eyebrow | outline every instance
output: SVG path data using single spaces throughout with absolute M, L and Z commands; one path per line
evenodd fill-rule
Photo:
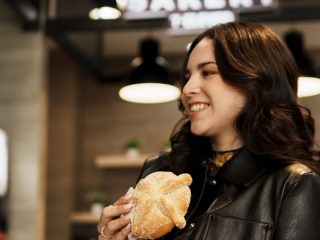
M 216 66 L 216 62 L 214 61 L 207 61 L 209 62 L 205 62 L 198 64 L 197 68 L 199 69 L 205 67 L 207 65 L 211 64 L 215 64 Z
M 203 62 L 197 65 L 197 68 L 200 69 L 204 68 L 205 66 L 211 64 L 215 64 L 216 66 L 216 62 L 214 61 L 206 61 L 208 62 Z M 188 66 L 185 70 L 187 71 L 185 72 L 189 72 Z

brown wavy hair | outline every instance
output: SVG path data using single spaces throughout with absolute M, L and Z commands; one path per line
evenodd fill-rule
M 214 53 L 219 71 L 225 83 L 238 89 L 247 97 L 247 104 L 240 113 L 236 120 L 236 127 L 239 131 L 244 141 L 244 146 L 250 151 L 255 154 L 267 155 L 269 159 L 293 162 L 304 162 L 319 173 L 319 168 L 316 161 L 320 154 L 314 150 L 314 121 L 309 110 L 297 103 L 297 84 L 298 72 L 295 61 L 283 41 L 268 27 L 258 23 L 233 22 L 219 25 L 209 29 L 198 36 L 191 44 L 183 69 L 183 77 L 190 54 L 198 43 L 204 38 L 212 39 Z M 190 130 L 190 122 L 186 116 L 177 125 L 171 136 L 172 151 L 171 155 L 179 167 L 190 165 L 190 161 L 211 151 L 210 139 L 193 135 Z M 180 111 L 185 112 L 180 100 L 179 105 Z M 182 77 L 181 88 L 185 85 L 186 81 Z

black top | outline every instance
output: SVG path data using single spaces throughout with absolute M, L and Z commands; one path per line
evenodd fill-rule
M 186 216 L 187 224 L 183 230 L 174 229 L 172 232 L 161 238 L 161 240 L 229 240 L 240 239 L 253 240 L 262 239 L 285 240 L 298 240 L 302 239 L 315 240 L 320 240 L 319 216 L 320 210 L 319 200 L 320 194 L 320 176 L 316 174 L 305 165 L 298 163 L 286 163 L 272 159 L 267 156 L 254 154 L 243 148 L 236 155 L 233 159 L 225 163 L 216 176 L 222 179 L 222 188 L 209 207 L 202 207 L 209 209 L 202 215 L 197 207 L 205 203 L 204 191 L 208 183 L 208 165 L 204 166 L 196 166 L 189 172 L 192 176 L 194 181 L 190 187 L 192 192 L 190 205 Z M 173 160 L 165 156 L 161 156 L 156 159 L 146 162 L 140 176 L 143 177 L 155 171 L 172 171 L 167 163 Z M 207 156 L 202 158 L 196 158 L 200 161 L 207 161 Z

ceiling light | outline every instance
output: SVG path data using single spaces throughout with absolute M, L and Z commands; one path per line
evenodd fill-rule
M 92 9 L 89 13 L 89 17 L 94 20 L 102 20 L 115 19 L 120 18 L 121 14 L 122 13 L 118 10 L 113 8 L 107 7 L 102 7 L 100 8 L 96 8 Z
M 116 19 L 121 17 L 121 12 L 118 8 L 117 2 L 115 0 L 111 1 L 110 0 L 108 1 L 96 0 L 96 3 L 98 7 L 93 9 L 89 12 L 89 17 L 94 20 L 107 20 Z
M 149 104 L 154 103 L 162 103 L 174 100 L 178 98 L 180 94 L 180 90 L 176 87 L 171 85 L 159 83 L 142 83 L 138 84 L 134 84 L 126 86 L 120 89 L 119 96 L 123 99 L 130 102 L 139 103 Z
M 119 9 L 123 11 L 127 9 L 128 3 L 129 0 L 116 0 L 117 5 Z
M 164 64 L 165 60 L 158 55 L 159 45 L 155 39 L 147 38 L 140 42 L 140 57 L 134 59 L 134 67 L 128 77 L 127 85 L 120 89 L 119 94 L 120 98 L 126 101 L 136 103 L 161 103 L 176 100 L 180 95 L 180 89 L 174 85 L 172 81 L 170 72 Z
M 298 78 L 298 97 L 308 97 L 320 94 L 320 78 L 312 77 L 308 77 L 302 76 Z

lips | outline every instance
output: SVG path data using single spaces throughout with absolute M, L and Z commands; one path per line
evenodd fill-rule
M 204 110 L 209 107 L 209 104 L 205 103 L 193 103 L 195 104 L 190 104 L 189 107 L 189 111 L 192 112 L 196 112 Z

